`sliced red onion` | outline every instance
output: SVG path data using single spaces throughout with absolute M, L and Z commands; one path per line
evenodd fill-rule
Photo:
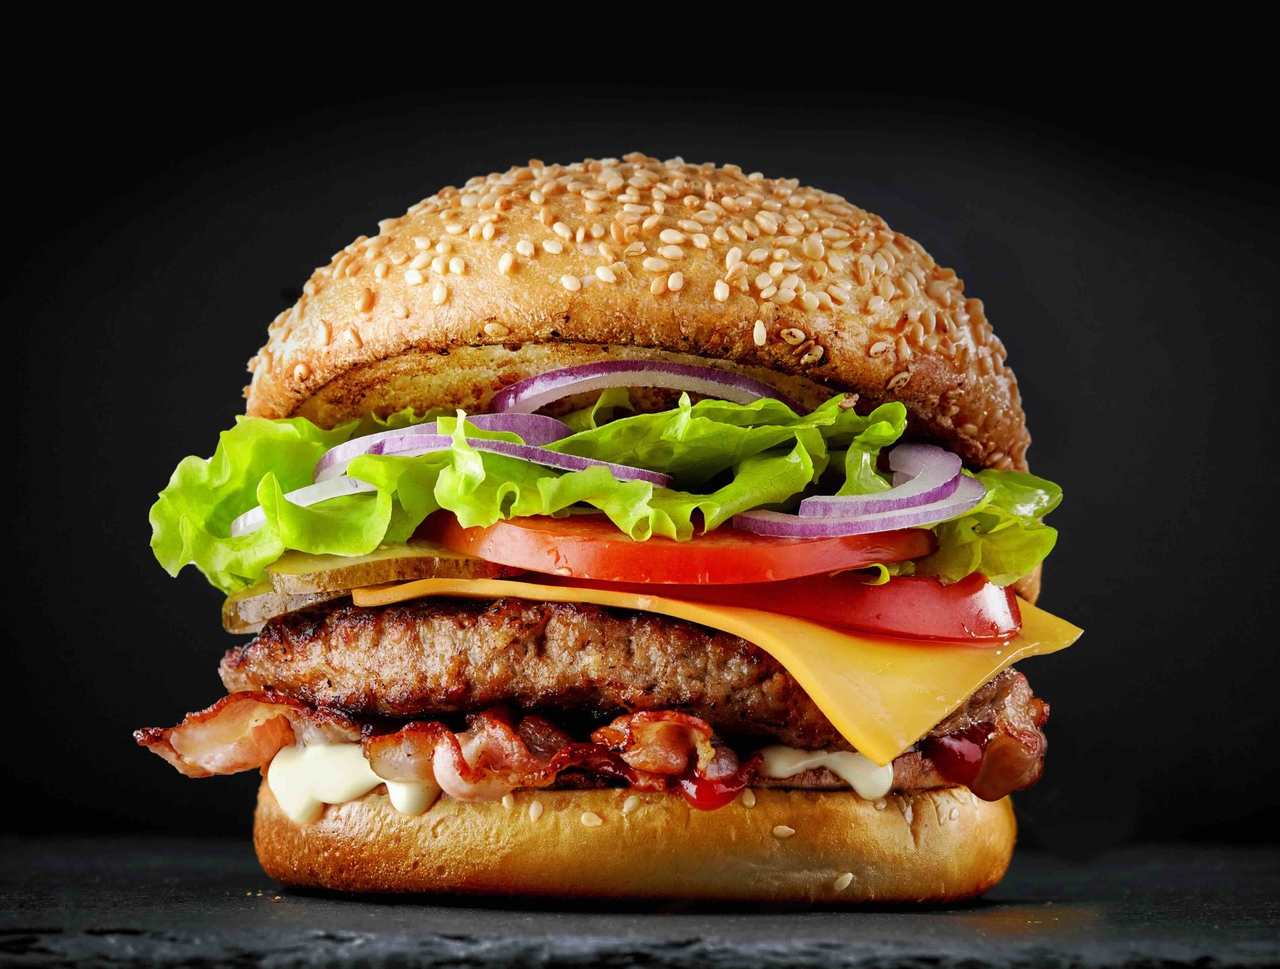
M 344 473 L 351 460 L 363 454 L 384 454 L 380 449 L 382 442 L 408 435 L 436 436 L 439 432 L 437 422 L 431 421 L 409 427 L 380 432 L 353 439 L 331 449 L 322 456 L 314 470 L 313 477 L 316 482 L 326 481 Z M 481 414 L 465 416 L 465 420 L 483 431 L 515 433 L 527 444 L 541 446 L 560 440 L 572 434 L 572 428 L 560 421 L 544 415 L 528 414 Z
M 304 507 L 345 495 L 367 492 L 376 490 L 374 485 L 355 479 L 339 477 L 334 479 L 295 490 L 284 495 L 285 499 L 291 503 Z M 231 522 L 230 533 L 232 537 L 239 537 L 253 533 L 262 527 L 266 522 L 266 517 L 260 505 L 239 516 Z
M 550 451 L 540 447 L 512 442 L 471 438 L 465 439 L 474 450 L 525 460 L 535 464 L 567 471 L 581 471 L 594 466 L 606 467 L 618 481 L 636 480 L 646 481 L 660 487 L 669 487 L 674 480 L 668 475 L 634 467 Z M 408 436 L 398 441 L 391 439 L 381 442 L 379 453 L 388 455 L 413 456 L 446 450 L 451 446 L 452 438 L 443 436 Z
M 548 404 L 570 395 L 616 387 L 653 387 L 695 392 L 710 397 L 746 404 L 761 398 L 777 399 L 799 413 L 798 406 L 775 388 L 759 380 L 723 368 L 640 360 L 618 360 L 566 367 L 530 377 L 511 385 L 498 393 L 489 404 L 493 412 L 531 413 Z
M 939 501 L 914 507 L 864 515 L 832 517 L 807 517 L 764 510 L 750 511 L 738 514 L 732 520 L 733 527 L 753 533 L 778 537 L 799 538 L 821 538 L 873 533 L 934 524 L 962 514 L 980 503 L 985 495 L 985 485 L 973 478 L 961 475 L 955 491 Z
M 869 494 L 841 496 L 815 496 L 802 500 L 798 511 L 799 517 L 848 517 L 913 508 L 939 501 L 953 494 L 959 485 L 962 463 L 959 457 L 939 447 L 921 444 L 902 444 L 892 449 L 888 456 L 889 465 L 894 474 L 894 486 L 886 491 Z

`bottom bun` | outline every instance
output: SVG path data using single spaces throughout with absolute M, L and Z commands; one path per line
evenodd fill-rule
M 383 793 L 328 808 L 317 822 L 302 826 L 287 818 L 264 781 L 254 823 L 258 858 L 269 877 L 288 885 L 345 891 L 828 903 L 953 901 L 978 896 L 996 884 L 1008 869 L 1017 828 L 1010 801 L 984 802 L 962 787 L 865 801 L 852 793 L 758 789 L 749 808 L 741 798 L 714 812 L 694 809 L 680 795 L 613 790 L 518 790 L 504 803 L 464 803 L 443 796 L 420 817 L 398 814 Z

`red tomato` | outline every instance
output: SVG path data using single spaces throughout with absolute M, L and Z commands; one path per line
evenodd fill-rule
M 559 519 L 541 516 L 512 519 L 486 527 L 462 528 L 451 513 L 439 513 L 429 518 L 419 533 L 451 549 L 511 567 L 574 578 L 618 582 L 701 585 L 716 584 L 764 583 L 915 558 L 932 553 L 935 541 L 930 531 L 911 529 L 837 538 L 785 539 L 760 536 L 725 527 L 682 543 L 660 538 L 638 543 L 621 532 L 604 516 L 575 515 Z
M 998 643 L 1019 632 L 1021 617 L 1013 587 L 998 587 L 977 573 L 948 586 L 928 577 L 896 577 L 881 586 L 866 585 L 861 576 L 844 573 L 835 576 L 821 575 L 776 582 L 727 586 L 668 586 L 658 590 L 634 583 L 574 582 L 580 584 L 640 593 L 659 594 L 670 598 L 754 608 L 802 618 L 819 623 L 897 637 Z

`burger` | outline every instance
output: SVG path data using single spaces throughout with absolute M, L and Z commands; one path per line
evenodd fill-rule
M 1008 796 L 1040 778 L 1049 708 L 1012 664 L 1071 645 L 1081 631 L 1034 606 L 1056 531 L 1044 522 L 1062 490 L 1027 471 L 1028 434 L 1016 381 L 980 302 L 914 241 L 837 195 L 755 173 L 635 155 L 558 166 L 536 161 L 440 190 L 341 250 L 311 277 L 250 362 L 247 407 L 208 459 L 184 458 L 150 512 L 155 556 L 171 575 L 191 563 L 224 595 L 223 626 L 250 638 L 226 652 L 218 670 L 227 694 L 173 727 L 138 730 L 135 739 L 189 777 L 262 771 L 253 835 L 262 868 L 282 884 L 348 891 L 845 903 L 958 900 L 986 892 L 1008 868 L 1017 829 Z

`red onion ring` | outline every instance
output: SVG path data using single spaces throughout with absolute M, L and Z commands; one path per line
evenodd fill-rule
M 674 480 L 668 475 L 634 467 L 550 451 L 540 447 L 512 442 L 471 438 L 466 438 L 467 444 L 477 451 L 497 454 L 564 471 L 580 471 L 597 466 L 607 468 L 618 481 L 642 480 L 660 487 L 669 487 Z M 448 450 L 452 443 L 452 437 L 436 435 L 403 435 L 400 439 L 388 438 L 376 443 L 376 449 L 366 453 L 402 456 L 415 456 Z
M 514 413 L 531 413 L 552 402 L 574 394 L 615 387 L 655 387 L 693 392 L 745 405 L 761 398 L 777 399 L 799 413 L 798 405 L 769 384 L 723 368 L 640 360 L 618 360 L 566 367 L 530 377 L 511 385 L 498 393 L 489 403 L 493 412 Z
M 313 481 L 322 482 L 343 474 L 351 460 L 363 454 L 382 454 L 381 442 L 410 435 L 438 436 L 438 422 L 432 421 L 408 427 L 380 432 L 356 438 L 336 446 L 324 454 L 317 463 L 313 473 Z M 540 446 L 552 443 L 572 434 L 572 428 L 560 421 L 544 415 L 528 414 L 482 414 L 465 416 L 465 420 L 481 430 L 518 434 L 526 444 Z
M 840 496 L 815 496 L 804 499 L 799 505 L 799 517 L 850 517 L 913 508 L 940 501 L 956 492 L 961 476 L 962 461 L 958 456 L 939 447 L 921 444 L 901 444 L 891 450 L 888 456 L 889 466 L 894 472 L 894 487 L 880 493 Z
M 741 530 L 768 536 L 794 538 L 821 538 L 873 533 L 911 527 L 931 525 L 960 515 L 979 504 L 986 495 L 985 486 L 974 478 L 961 475 L 955 491 L 942 500 L 919 506 L 865 515 L 817 518 L 762 510 L 743 512 L 733 517 L 732 526 Z
M 339 477 L 334 479 L 295 490 L 284 495 L 286 501 L 304 507 L 345 495 L 374 491 L 376 486 L 359 480 L 343 477 Z M 230 536 L 239 537 L 253 533 L 266 524 L 266 517 L 260 505 L 234 519 L 230 525 Z

